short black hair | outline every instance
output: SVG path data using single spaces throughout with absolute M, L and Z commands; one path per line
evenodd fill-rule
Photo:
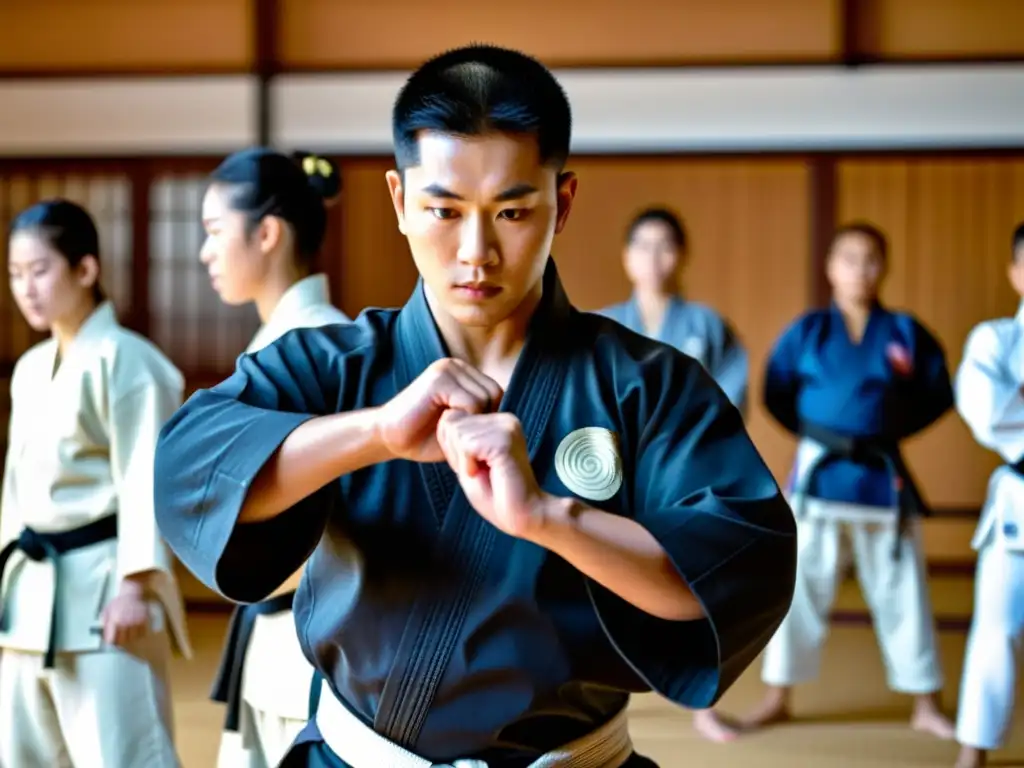
M 320 194 L 324 200 L 331 200 L 339 195 L 342 189 L 342 182 L 341 173 L 336 163 L 329 159 L 315 153 L 303 150 L 295 150 L 291 154 L 292 159 L 301 167 L 308 178 L 309 182 Z
M 843 225 L 836 229 L 830 241 L 829 252 L 833 250 L 838 240 L 847 235 L 854 234 L 863 236 L 872 241 L 876 251 L 883 262 L 888 261 L 889 251 L 888 238 L 878 226 L 866 221 L 855 221 Z
M 627 229 L 626 238 L 627 242 L 632 240 L 638 228 L 649 222 L 657 222 L 666 226 L 672 235 L 676 248 L 681 252 L 687 250 L 688 240 L 686 230 L 679 216 L 667 207 L 648 207 L 635 215 Z
M 1024 220 L 1018 224 L 1014 230 L 1012 240 L 1011 260 L 1016 261 L 1018 257 L 1018 253 L 1024 246 Z
M 571 109 L 566 94 L 551 72 L 539 61 L 521 52 L 489 45 L 471 45 L 446 52 L 428 61 L 413 73 L 399 93 L 393 106 L 392 125 L 396 164 L 400 172 L 419 163 L 418 137 L 421 131 L 433 131 L 454 136 L 477 137 L 491 132 L 534 135 L 538 143 L 541 162 L 561 172 L 568 158 L 571 136 Z
M 251 234 L 262 219 L 268 216 L 276 216 L 289 224 L 294 232 L 297 256 L 302 262 L 308 264 L 312 262 L 322 246 L 325 236 L 327 220 L 325 204 L 320 185 L 316 178 L 319 172 L 315 166 L 309 174 L 291 157 L 266 148 L 258 147 L 243 150 L 230 155 L 212 173 L 210 178 L 213 183 L 233 187 L 228 201 L 232 209 L 245 213 L 247 220 L 247 234 Z
M 74 268 L 88 255 L 99 261 L 100 255 L 99 234 L 92 216 L 81 206 L 67 199 L 55 198 L 38 202 L 17 214 L 10 225 L 10 237 L 22 233 L 29 233 L 37 236 L 67 261 L 70 267 Z M 93 285 L 93 298 L 98 303 L 104 300 L 104 293 L 98 281 Z

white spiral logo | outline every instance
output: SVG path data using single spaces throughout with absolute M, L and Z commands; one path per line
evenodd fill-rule
M 557 449 L 554 459 L 556 473 L 566 488 L 581 498 L 589 500 L 602 501 L 610 499 L 618 492 L 623 480 L 622 467 L 616 434 L 609 430 L 597 427 L 586 427 L 572 432 L 563 439 Z

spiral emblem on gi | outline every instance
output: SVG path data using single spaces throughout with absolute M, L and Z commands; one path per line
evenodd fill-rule
M 556 451 L 554 463 L 557 476 L 570 491 L 585 500 L 602 501 L 612 498 L 618 491 L 623 482 L 622 465 L 619 453 L 617 435 L 609 430 L 597 427 L 587 427 L 573 431 L 562 440 Z

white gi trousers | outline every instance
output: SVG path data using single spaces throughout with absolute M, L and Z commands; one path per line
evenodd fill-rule
M 57 654 L 54 669 L 44 669 L 44 654 L 0 648 L 0 768 L 177 768 L 180 764 L 174 748 L 173 719 L 167 667 L 170 657 L 169 637 L 162 630 L 143 637 L 127 650 L 111 648 L 95 651 Z
M 217 768 L 276 768 L 307 723 L 310 691 L 314 670 L 301 651 L 292 611 L 256 617 L 242 673 L 242 697 L 238 732 L 223 732 L 217 762 Z
M 805 513 L 797 521 L 798 555 L 795 592 L 790 611 L 764 651 L 762 680 L 770 686 L 787 687 L 815 679 L 819 672 L 821 648 L 829 632 L 829 618 L 839 580 L 846 575 L 852 560 L 872 619 L 885 664 L 888 686 L 895 691 L 916 696 L 941 690 L 943 682 L 925 565 L 921 550 L 919 520 L 910 520 L 900 542 L 900 560 L 893 559 L 897 517 L 895 511 L 856 518 L 863 507 L 808 498 L 802 503 Z
M 1002 547 L 998 539 L 994 538 L 979 551 L 975 585 L 974 615 L 967 644 L 960 692 L 956 736 L 958 743 L 985 750 L 992 750 L 1003 746 L 1011 726 L 1015 702 L 1017 661 L 1024 629 L 1024 553 Z

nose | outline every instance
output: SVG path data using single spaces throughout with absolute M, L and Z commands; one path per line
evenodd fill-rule
M 199 253 L 199 257 L 200 261 L 204 266 L 208 266 L 214 259 L 214 253 L 209 238 L 204 240 L 204 241 Z
M 498 255 L 494 230 L 488 224 L 486 217 L 476 214 L 464 216 L 460 231 L 460 239 L 457 257 L 460 263 L 469 266 L 483 266 L 497 261 Z

